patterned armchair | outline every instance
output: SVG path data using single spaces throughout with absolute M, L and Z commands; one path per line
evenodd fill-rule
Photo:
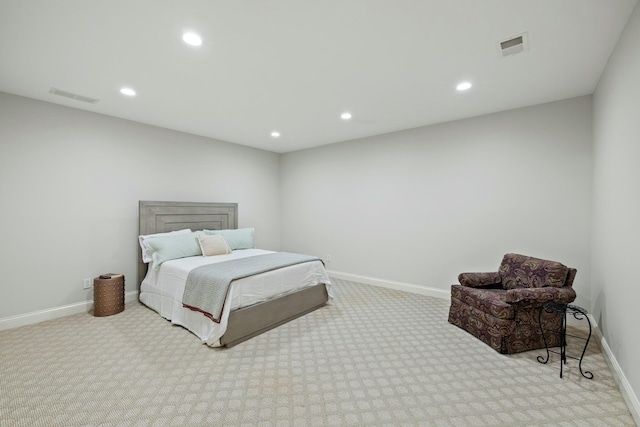
M 568 304 L 575 300 L 576 294 L 572 286 L 577 270 L 556 262 L 515 254 L 505 254 L 498 272 L 482 273 L 461 273 L 458 277 L 460 285 L 452 285 L 449 322 L 465 330 L 480 339 L 500 353 L 511 354 L 545 347 L 540 330 L 539 321 L 540 307 L 547 302 Z M 549 313 L 542 309 L 541 320 L 544 330 L 560 331 L 563 318 L 562 314 Z M 560 334 L 546 333 L 548 347 L 560 346 Z

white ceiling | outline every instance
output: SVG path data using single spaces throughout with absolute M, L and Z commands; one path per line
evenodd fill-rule
M 593 93 L 607 60 L 637 0 L 197 0 L 0 0 L 0 91 L 272 151 L 285 152 Z M 530 50 L 503 59 L 497 42 L 527 32 Z M 90 104 L 49 94 L 52 87 L 101 100 Z M 185 30 L 197 31 L 205 42 L 198 49 L 188 46 L 180 39 Z M 123 85 L 135 88 L 138 96 L 128 99 L 118 92 Z M 465 79 L 475 85 L 468 92 L 456 92 L 455 85 Z M 339 119 L 344 110 L 354 115 L 349 122 Z M 269 136 L 274 129 L 281 133 L 280 139 Z

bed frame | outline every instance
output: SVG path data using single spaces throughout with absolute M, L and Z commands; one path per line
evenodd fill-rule
M 284 296 L 230 312 L 227 330 L 220 340 L 223 346 L 231 347 L 244 341 L 317 309 L 325 305 L 328 300 L 328 296 L 325 284 L 319 284 Z M 237 229 L 237 203 L 207 203 L 185 202 L 139 201 L 139 234 L 144 235 L 172 231 L 189 228 L 195 231 L 205 229 Z M 147 272 L 147 264 L 142 262 L 141 250 L 138 244 L 138 286 L 142 282 Z

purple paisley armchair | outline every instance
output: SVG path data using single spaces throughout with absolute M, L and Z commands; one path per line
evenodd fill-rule
M 577 270 L 556 262 L 515 254 L 505 254 L 498 272 L 480 273 L 461 273 L 458 277 L 459 284 L 451 286 L 451 304 L 448 318 L 449 322 L 465 330 L 484 342 L 500 353 L 511 354 L 545 347 L 539 324 L 539 316 L 545 330 L 560 331 L 562 322 L 562 314 L 540 311 L 541 306 L 548 301 L 566 305 L 575 300 L 576 294 L 572 287 Z M 560 346 L 560 334 L 544 333 L 549 347 Z

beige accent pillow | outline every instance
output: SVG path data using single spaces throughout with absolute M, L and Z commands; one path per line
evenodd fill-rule
M 202 251 L 202 255 L 207 256 L 213 256 L 217 255 L 228 254 L 232 252 L 223 235 L 201 235 L 197 237 Z

